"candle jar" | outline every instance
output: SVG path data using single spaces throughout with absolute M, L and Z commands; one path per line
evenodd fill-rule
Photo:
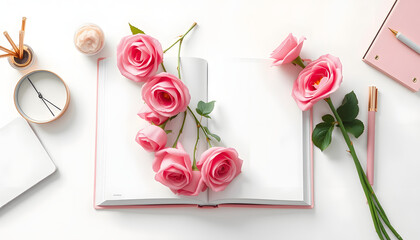
M 23 70 L 29 68 L 34 63 L 35 59 L 35 55 L 31 47 L 27 45 L 24 45 L 23 50 L 23 55 L 22 59 L 19 58 L 14 56 L 10 56 L 8 59 L 9 64 L 14 68 L 18 70 Z
M 82 53 L 86 55 L 94 55 L 98 53 L 103 49 L 105 41 L 104 34 L 101 28 L 98 26 L 94 24 L 86 24 L 82 26 L 75 32 L 74 39 L 74 43 L 77 49 Z

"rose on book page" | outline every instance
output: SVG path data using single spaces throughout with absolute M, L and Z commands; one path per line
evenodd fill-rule
M 241 173 L 242 161 L 235 150 L 231 148 L 212 147 L 212 140 L 220 142 L 221 138 L 207 127 L 202 125 L 203 119 L 211 119 L 211 114 L 215 105 L 215 101 L 205 102 L 199 101 L 194 112 L 189 106 L 191 97 L 188 87 L 182 82 L 180 59 L 181 46 L 185 37 L 196 25 L 195 22 L 186 33 L 180 36 L 178 40 L 163 52 L 159 41 L 130 24 L 130 28 L 133 35 L 123 37 L 117 48 L 117 65 L 122 75 L 136 82 L 145 82 L 141 90 L 141 96 L 145 104 L 137 115 L 152 125 L 142 129 L 137 133 L 135 140 L 146 151 L 155 153 L 155 158 L 152 169 L 156 172 L 155 180 L 166 186 L 175 194 L 195 196 L 209 187 L 214 191 L 222 191 Z M 187 115 L 194 118 L 197 131 L 195 144 L 191 163 L 190 157 L 183 148 L 180 139 L 186 120 Z M 163 54 L 177 44 L 179 44 L 177 72 L 178 76 L 168 73 L 163 62 Z M 165 129 L 168 123 L 173 119 L 182 117 L 183 119 L 176 138 L 172 145 L 167 146 L 167 134 L 172 134 L 172 130 Z M 200 165 L 197 162 L 197 148 L 200 138 L 200 132 L 205 138 L 205 143 L 211 148 L 201 155 Z M 158 73 L 159 64 L 164 72 Z

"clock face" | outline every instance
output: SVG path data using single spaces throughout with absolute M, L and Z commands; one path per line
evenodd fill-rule
M 66 111 L 70 98 L 68 88 L 62 79 L 54 73 L 44 70 L 37 70 L 30 73 L 21 78 L 15 89 L 15 105 L 20 114 L 29 121 L 37 123 L 46 123 L 54 120 L 60 117 Z

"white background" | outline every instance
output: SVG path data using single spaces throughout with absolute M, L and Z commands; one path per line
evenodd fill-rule
M 96 78 L 96 57 L 115 55 L 115 47 L 121 37 L 130 34 L 128 22 L 159 39 L 164 47 L 168 46 L 195 21 L 200 25 L 184 42 L 183 55 L 209 59 L 222 56 L 233 57 L 267 57 L 289 32 L 306 37 L 301 57 L 314 59 L 325 53 L 339 56 L 343 64 L 344 80 L 341 88 L 331 96 L 337 105 L 348 91 L 355 90 L 360 102 L 360 119 L 367 123 L 367 98 L 368 86 L 374 84 L 379 88 L 379 110 L 377 116 L 377 129 L 375 190 L 392 223 L 405 239 L 420 239 L 420 231 L 418 227 L 420 187 L 420 164 L 418 155 L 420 142 L 420 99 L 418 93 L 413 93 L 363 63 L 361 59 L 392 5 L 394 0 L 248 1 L 86 1 L 7 1 L 1 1 L 0 31 L 7 30 L 16 41 L 22 15 L 28 17 L 25 39 L 38 56 L 35 68 L 53 70 L 69 84 L 72 99 L 68 110 L 62 118 L 50 124 L 32 126 L 57 166 L 58 172 L 0 210 L 0 239 L 8 239 L 246 239 L 377 239 L 363 192 L 353 162 L 337 129 L 330 147 L 323 153 L 315 149 L 315 208 L 311 210 L 259 209 L 148 209 L 97 211 L 93 209 L 93 192 Z M 79 25 L 91 21 L 102 27 L 106 36 L 106 47 L 98 56 L 88 57 L 82 55 L 73 47 L 73 34 Z M 10 67 L 6 59 L 0 59 L 0 126 L 17 116 L 13 101 L 13 90 L 17 81 L 26 71 L 20 72 Z M 353 142 L 364 166 L 366 159 L 366 133 Z M 326 103 L 320 101 L 315 108 L 315 121 L 319 121 L 321 115 L 328 113 Z M 8 46 L 7 40 L 1 36 L 0 45 Z M 267 119 L 267 124 L 275 124 L 275 119 Z M 294 81 L 286 78 L 278 81 Z M 175 50 L 168 55 L 175 55 Z

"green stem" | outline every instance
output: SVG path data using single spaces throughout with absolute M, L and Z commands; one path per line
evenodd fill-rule
M 182 125 L 180 129 L 176 139 L 173 145 L 172 144 L 172 148 L 176 148 L 178 140 L 179 140 L 180 135 L 181 135 L 185 124 L 186 116 L 186 111 L 184 111 L 184 115 Z
M 371 198 L 366 195 L 367 191 L 365 191 L 365 193 L 369 206 L 369 207 L 375 227 L 375 229 L 380 239 L 384 239 L 383 238 L 381 231 L 380 224 L 381 224 L 377 214 L 375 210 L 374 204 Z M 364 187 L 363 185 L 364 190 L 366 189 L 365 185 Z M 359 175 L 360 177 L 360 174 Z
M 375 205 L 375 207 L 376 207 L 379 214 L 383 220 L 384 222 L 388 227 L 394 234 L 399 240 L 402 240 L 402 238 L 393 227 L 390 223 L 388 219 L 384 214 L 383 216 L 383 213 L 378 206 Z
M 372 197 L 371 193 L 374 190 L 370 191 L 369 190 L 371 189 L 370 185 L 366 186 L 366 182 L 365 179 L 368 179 L 367 178 L 363 170 L 359 161 L 352 143 L 346 130 L 344 127 L 343 123 L 330 98 L 326 98 L 325 100 L 328 104 L 335 117 L 339 124 L 340 129 L 347 145 L 349 149 L 357 170 L 359 177 L 359 179 L 363 188 L 366 197 L 369 203 L 369 206 L 376 231 L 377 232 L 380 239 L 384 239 L 383 238 L 382 234 L 380 234 L 379 224 L 377 222 L 377 217 L 376 213 L 374 209 L 373 202 L 371 198 Z
M 199 140 L 199 132 L 202 118 L 200 118 L 200 124 L 197 124 L 197 136 L 195 146 L 194 145 L 193 161 L 192 169 L 193 171 L 198 170 L 197 166 L 196 165 L 196 153 Z
M 300 67 L 304 68 L 307 66 L 305 66 L 303 61 L 299 55 L 297 58 L 292 61 L 292 63 L 293 63 L 300 66 Z
M 379 226 L 382 232 L 387 240 L 390 240 L 390 238 L 383 225 L 377 213 L 377 208 L 374 208 L 374 209 L 378 223 L 379 223 Z
M 197 126 L 199 126 L 202 130 L 202 131 L 204 134 L 206 138 L 206 140 L 210 147 L 212 147 L 211 142 L 210 144 L 210 139 L 208 135 L 203 127 L 200 123 L 200 122 L 197 118 L 194 113 L 189 106 L 187 108 L 188 110 L 194 118 L 196 122 Z
M 180 58 L 181 48 L 183 40 L 181 39 L 179 43 L 178 59 L 178 64 L 177 68 L 178 74 L 178 78 L 181 79 L 180 64 Z
M 164 72 L 168 72 L 167 71 L 163 63 L 163 60 L 161 64 L 161 65 Z
M 373 198 L 374 203 L 376 203 L 375 207 L 376 206 L 381 217 L 383 219 L 385 223 L 388 227 L 394 234 L 399 240 L 402 240 L 402 238 L 390 223 L 387 216 L 378 199 L 375 193 L 368 180 L 366 175 L 363 170 L 361 170 L 362 173 L 361 174 L 365 183 L 366 187 L 371 194 L 371 195 Z M 361 165 L 360 162 L 357 162 L 358 168 L 361 169 L 362 169 Z
M 184 39 L 187 34 L 198 24 L 194 22 L 192 26 L 188 29 L 188 31 L 184 34 L 175 42 L 169 47 L 165 50 L 162 52 L 165 53 L 180 41 Z

